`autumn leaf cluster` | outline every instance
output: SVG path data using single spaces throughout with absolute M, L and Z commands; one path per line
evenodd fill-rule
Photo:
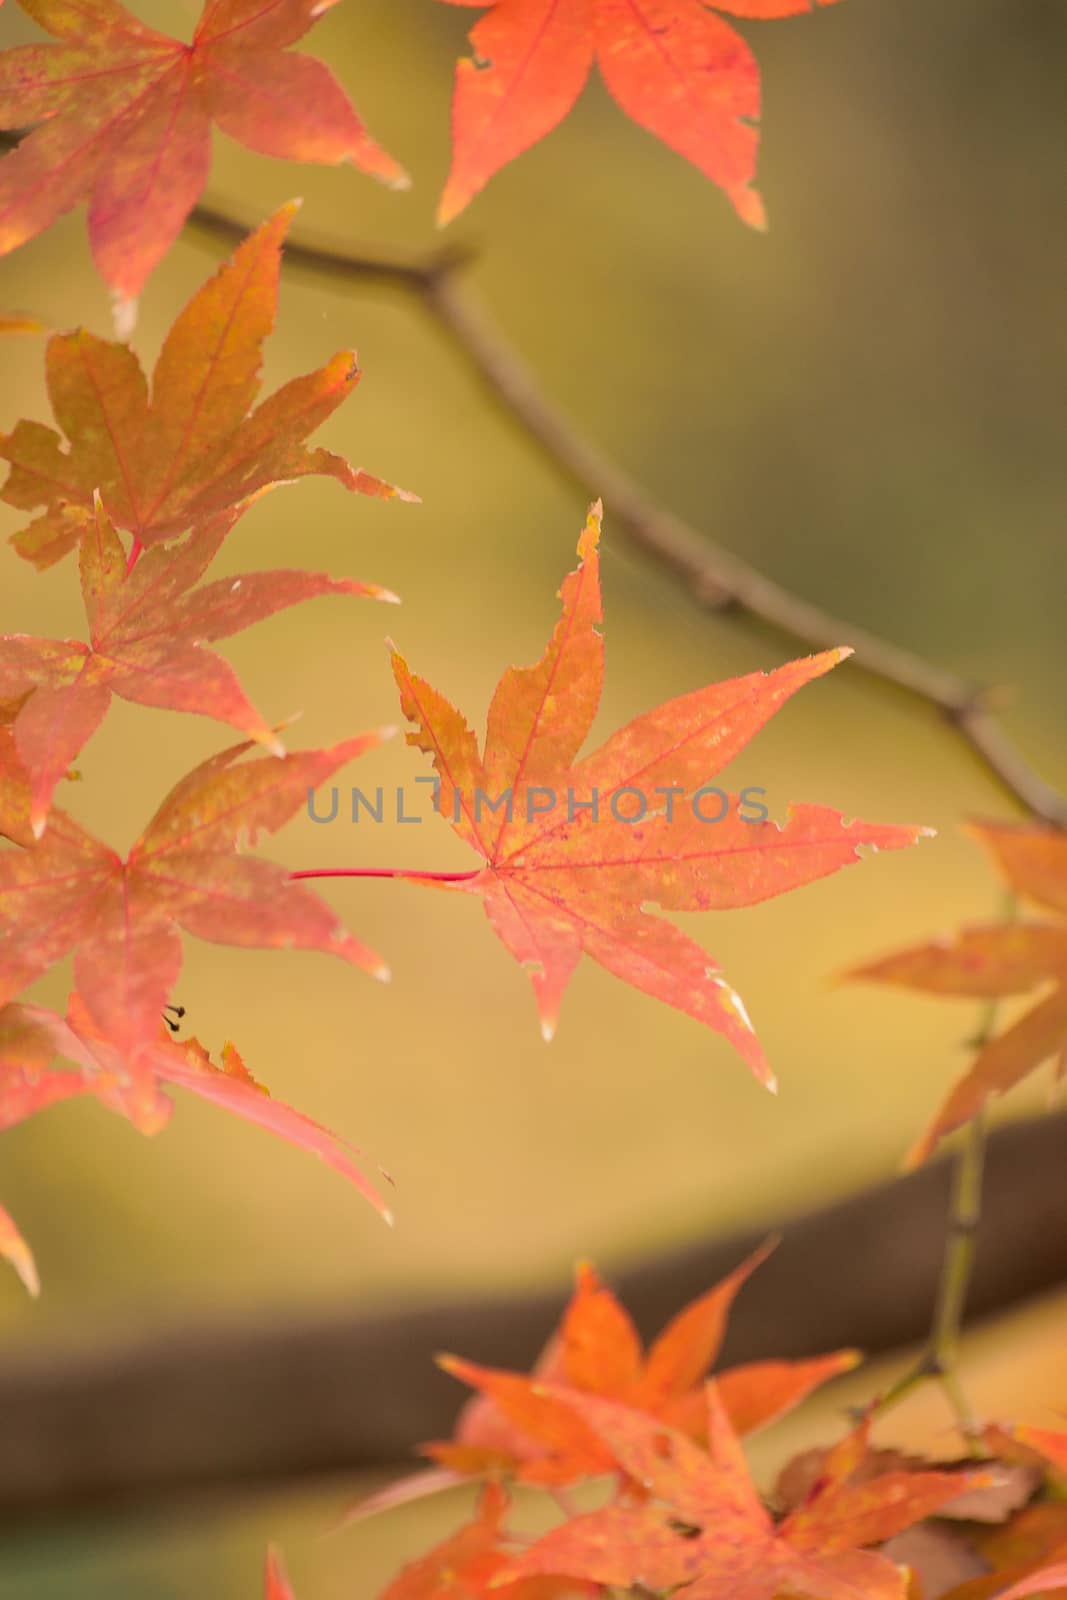
M 929 1462 L 878 1447 L 871 1438 L 875 1406 L 831 1445 L 805 1452 L 784 1465 L 769 1496 L 752 1483 L 741 1437 L 773 1422 L 822 1384 L 854 1368 L 859 1353 L 845 1350 L 807 1361 L 754 1363 L 705 1376 L 717 1362 L 731 1303 L 769 1252 L 765 1248 L 677 1315 L 644 1351 L 626 1311 L 587 1263 L 579 1267 L 573 1298 L 530 1375 L 501 1371 L 442 1356 L 441 1365 L 479 1392 L 460 1415 L 453 1439 L 423 1447 L 438 1466 L 395 1484 L 351 1508 L 352 1523 L 472 1479 L 482 1484 L 473 1520 L 400 1572 L 380 1600 L 488 1600 L 498 1592 L 512 1600 L 564 1600 L 567 1596 L 670 1595 L 690 1600 L 769 1600 L 793 1594 L 840 1600 L 979 1600 L 1004 1593 L 1020 1597 L 1067 1581 L 1067 1508 L 1056 1489 L 1067 1462 L 1067 1435 L 1030 1428 L 988 1428 L 978 1453 L 955 1462 Z M 535 1539 L 508 1519 L 521 1509 L 514 1486 L 535 1486 L 556 1498 L 564 1520 Z M 601 1503 L 591 1510 L 576 1506 L 571 1491 L 589 1481 Z
M 337 0 L 205 0 L 192 40 L 187 44 L 141 23 L 117 0 L 94 0 L 73 8 L 63 0 L 17 0 L 55 42 L 9 50 L 0 55 L 0 127 L 29 130 L 0 173 L 0 254 L 37 235 L 78 203 L 88 202 L 89 236 L 96 268 L 122 302 L 132 307 L 151 272 L 172 245 L 208 181 L 212 126 L 257 153 L 307 162 L 348 164 L 397 189 L 408 187 L 408 175 L 370 134 L 326 64 L 292 48 Z M 763 203 L 754 188 L 761 79 L 753 50 L 719 12 L 741 19 L 783 18 L 812 10 L 812 0 L 719 0 L 713 11 L 698 0 L 654 0 L 644 7 L 606 0 L 449 0 L 490 10 L 471 30 L 472 55 L 457 65 L 453 106 L 453 163 L 437 213 L 442 224 L 457 215 L 493 174 L 553 129 L 575 103 L 595 62 L 621 109 L 722 188 L 744 221 L 763 226 Z

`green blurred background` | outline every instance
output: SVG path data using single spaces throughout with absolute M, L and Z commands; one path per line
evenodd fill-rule
M 382 881 L 326 886 L 332 905 L 395 969 L 387 988 L 320 958 L 189 945 L 180 996 L 205 1043 L 231 1036 L 271 1090 L 350 1136 L 396 1176 L 395 1232 L 321 1166 L 204 1107 L 182 1103 L 166 1136 L 151 1143 L 92 1105 L 72 1104 L 4 1136 L 1 1194 L 36 1247 L 46 1293 L 31 1306 L 9 1273 L 0 1278 L 0 1346 L 79 1343 L 201 1315 L 370 1307 L 564 1281 L 578 1254 L 611 1266 L 670 1243 L 796 1210 L 890 1173 L 963 1059 L 971 1010 L 826 981 L 855 960 L 996 911 L 999 891 L 957 821 L 1012 810 L 937 719 L 846 666 L 801 695 L 737 762 L 730 776 L 768 789 L 773 815 L 802 798 L 876 820 L 930 823 L 940 837 L 753 910 L 686 920 L 744 996 L 783 1086 L 777 1101 L 760 1091 L 722 1041 L 584 963 L 571 986 L 555 1044 L 543 1047 L 526 983 L 473 905 Z M 1052 0 L 855 0 L 812 17 L 750 27 L 766 89 L 760 181 L 772 220 L 767 237 L 745 230 L 716 189 L 625 119 L 595 82 L 559 131 L 495 180 L 449 234 L 475 251 L 471 283 L 557 403 L 662 501 L 799 593 L 956 671 L 1012 690 L 1004 722 L 1048 778 L 1064 785 L 1063 318 L 1062 65 L 1067 16 Z M 375 579 L 403 595 L 401 611 L 324 600 L 264 625 L 225 649 L 254 701 L 274 719 L 302 710 L 299 742 L 320 743 L 396 718 L 384 634 L 477 721 L 505 664 L 535 659 L 551 625 L 586 503 L 501 412 L 419 305 L 392 291 L 285 272 L 266 389 L 354 344 L 366 376 L 320 441 L 423 496 L 418 507 L 348 498 L 334 482 L 310 480 L 267 496 L 243 518 L 218 570 L 293 564 Z M 283 1539 L 302 1600 L 372 1597 L 399 1563 L 456 1522 L 455 1504 L 412 1510 L 330 1541 L 319 1538 L 343 1497 L 335 1484 L 321 1492 L 5 1534 L 0 1550 L 2 1600 L 176 1600 L 255 1595 L 265 1538 Z M 298 236 L 378 253 L 434 250 L 433 208 L 447 167 L 451 67 L 475 14 L 422 0 L 347 0 L 317 26 L 307 44 L 334 67 L 377 137 L 413 171 L 413 193 L 392 195 L 356 173 L 268 162 L 219 138 L 207 199 L 252 226 L 288 197 L 304 196 Z M 598 733 L 681 691 L 798 654 L 788 642 L 735 620 L 711 620 L 614 533 L 608 507 L 604 570 L 608 675 Z M 115 845 L 129 844 L 170 783 L 225 740 L 215 725 L 116 704 L 65 803 Z M 108 297 L 90 265 L 82 211 L 0 263 L 0 308 L 109 334 Z M 294 866 L 372 864 L 463 867 L 468 857 L 445 825 L 318 828 L 302 816 L 270 852 Z M 44 578 L 0 550 L 0 629 L 79 636 L 83 625 L 72 564 Z M 149 282 L 134 343 L 147 365 L 177 311 L 224 251 L 188 233 Z M 39 339 L 4 340 L 1 424 L 48 416 Z M 426 769 L 399 741 L 342 775 L 365 788 L 407 782 Z M 144 20 L 188 37 L 199 8 L 189 0 L 133 5 Z M 1012 1382 L 1014 1322 L 975 1347 L 974 1362 Z M 0 16 L 5 46 L 39 36 L 10 4 Z M 1044 1103 L 1036 1083 L 1003 1108 L 1016 1116 Z M 26 520 L 0 507 L 0 534 Z

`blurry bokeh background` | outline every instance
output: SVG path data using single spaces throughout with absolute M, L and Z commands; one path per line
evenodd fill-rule
M 845 667 L 799 696 L 734 765 L 732 778 L 766 787 L 774 815 L 799 798 L 874 819 L 932 824 L 939 838 L 750 911 L 686 920 L 744 996 L 783 1085 L 777 1101 L 761 1091 L 720 1040 L 583 963 L 550 1050 L 542 1044 L 529 992 L 474 904 L 381 881 L 325 886 L 330 900 L 395 969 L 388 988 L 321 958 L 189 946 L 180 996 L 205 1043 L 231 1037 L 273 1091 L 350 1136 L 397 1177 L 395 1232 L 318 1164 L 205 1107 L 182 1103 L 166 1136 L 151 1143 L 91 1104 L 65 1106 L 3 1138 L 1 1194 L 36 1248 L 46 1293 L 31 1306 L 9 1272 L 0 1277 L 0 1345 L 70 1345 L 195 1316 L 387 1305 L 565 1280 L 578 1254 L 612 1265 L 670 1243 L 795 1210 L 889 1174 L 964 1057 L 970 1009 L 826 982 L 857 959 L 996 911 L 998 886 L 955 825 L 969 813 L 1008 817 L 1012 809 L 934 717 Z M 960 673 L 1011 689 L 1004 722 L 1047 777 L 1064 785 L 1064 250 L 1062 65 L 1067 18 L 1053 0 L 856 0 L 809 18 L 747 27 L 765 73 L 762 179 L 772 230 L 751 234 L 702 177 L 628 122 L 595 82 L 559 131 L 495 180 L 451 232 L 474 251 L 470 282 L 557 403 L 664 503 L 801 594 Z M 396 718 L 383 638 L 391 632 L 413 662 L 478 721 L 501 669 L 540 653 L 585 509 L 584 499 L 500 411 L 419 305 L 401 294 L 285 271 L 266 389 L 354 344 L 366 377 L 320 441 L 422 495 L 421 507 L 363 501 L 316 479 L 276 491 L 244 516 L 218 570 L 294 564 L 378 580 L 403 595 L 402 610 L 326 600 L 271 621 L 225 648 L 259 707 L 276 719 L 301 710 L 300 742 L 319 743 Z M 255 1594 L 267 1535 L 285 1543 L 301 1600 L 363 1599 L 458 1518 L 455 1503 L 414 1510 L 330 1541 L 320 1537 L 342 1499 L 336 1485 L 317 1493 L 6 1533 L 0 1543 L 2 1600 L 228 1600 Z M 413 193 L 394 196 L 356 173 L 267 162 L 219 138 L 207 199 L 252 226 L 291 195 L 304 196 L 298 236 L 378 253 L 434 250 L 433 208 L 447 168 L 451 67 L 475 13 L 419 0 L 347 0 L 306 41 L 339 74 L 377 137 L 413 171 Z M 614 533 L 608 512 L 604 569 L 608 671 L 599 732 L 683 690 L 797 654 L 788 642 L 735 620 L 711 620 Z M 116 704 L 64 803 L 117 846 L 130 843 L 170 783 L 226 739 L 215 725 Z M 0 307 L 110 334 L 107 294 L 91 269 L 81 211 L 0 264 Z M 270 851 L 293 865 L 468 865 L 445 824 L 353 826 L 298 819 Z M 1026 1327 L 1034 1420 L 1066 1374 L 1062 1305 L 984 1333 L 969 1352 L 978 1395 L 997 1408 L 1025 1402 L 1018 1354 Z M 42 578 L 0 548 L 0 630 L 79 636 L 83 624 L 72 563 Z M 222 247 L 188 233 L 149 282 L 133 343 L 148 365 L 177 310 L 224 255 Z M 49 417 L 38 338 L 3 341 L 0 426 Z M 408 783 L 426 767 L 399 741 L 341 775 L 365 788 Z M 154 0 L 131 9 L 188 37 L 198 6 Z M 4 46 L 39 36 L 11 4 L 0 17 Z M 1002 1108 L 1015 1116 L 1040 1107 L 1047 1086 L 1034 1083 Z M 0 507 L 0 534 L 25 520 Z

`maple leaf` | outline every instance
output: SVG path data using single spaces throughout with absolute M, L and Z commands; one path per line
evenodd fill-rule
M 286 867 L 239 853 L 240 844 L 277 829 L 294 815 L 309 792 L 345 763 L 381 742 L 387 731 L 365 733 L 328 748 L 237 762 L 249 744 L 239 744 L 199 765 L 173 788 L 131 850 L 123 858 L 56 809 L 43 839 L 35 840 L 30 823 L 30 786 L 15 757 L 10 730 L 0 728 L 0 834 L 19 848 L 0 851 L 0 1006 L 15 997 L 73 950 L 75 982 L 96 1027 L 119 1049 L 132 1049 L 156 1033 L 159 1017 L 180 971 L 182 956 L 179 928 L 200 938 L 238 946 L 318 949 L 383 978 L 387 973 L 379 957 L 343 928 L 332 911 L 314 893 L 291 881 Z
M 1043 1568 L 998 1593 L 997 1600 L 1026 1600 L 1026 1597 L 1034 1596 L 1056 1589 L 1067 1588 L 1067 1546 L 1060 1552 L 1065 1559 Z
M 1031 1593 L 1056 1586 L 1061 1574 L 1067 1576 L 1067 1508 L 1063 1501 L 1044 1501 L 1025 1509 L 1005 1527 L 981 1533 L 977 1542 L 978 1550 L 990 1572 L 950 1590 L 942 1600 L 997 1600 L 1024 1581 L 1032 1584 Z M 1015 1588 L 1016 1595 L 1026 1592 Z
M 309 599 L 330 594 L 362 595 L 390 601 L 397 598 L 378 586 L 301 571 L 259 572 L 195 587 L 233 524 L 232 512 L 203 525 L 180 545 L 150 549 L 128 574 L 126 553 L 98 498 L 94 517 L 82 535 L 80 551 L 81 586 L 89 627 L 89 644 L 19 635 L 0 636 L 0 701 L 19 707 L 12 718 L 17 754 L 31 778 L 31 827 L 36 838 L 42 835 L 55 787 L 106 715 L 113 694 L 142 705 L 200 713 L 233 725 L 280 756 L 285 752 L 277 734 L 247 699 L 231 667 L 201 645 L 232 634 L 276 612 Z
M 706 1426 L 705 1374 L 718 1357 L 734 1297 L 752 1272 L 767 1258 L 769 1245 L 757 1251 L 706 1294 L 695 1299 L 664 1328 L 645 1353 L 628 1313 L 587 1262 L 579 1265 L 575 1290 L 559 1326 L 530 1376 L 482 1367 L 451 1357 L 439 1358 L 445 1369 L 482 1392 L 460 1415 L 453 1442 L 425 1446 L 422 1453 L 456 1472 L 511 1470 L 523 1482 L 561 1485 L 613 1469 L 612 1452 L 562 1403 L 543 1391 L 546 1382 L 620 1401 L 699 1440 Z M 735 1429 L 742 1433 L 754 1431 L 790 1410 L 817 1386 L 858 1364 L 858 1352 L 847 1350 L 801 1362 L 760 1362 L 726 1371 L 718 1380 L 719 1394 Z
M 380 1600 L 442 1600 L 454 1596 L 456 1600 L 489 1600 L 498 1594 L 504 1600 L 566 1600 L 578 1596 L 595 1596 L 601 1592 L 598 1584 L 574 1581 L 550 1575 L 500 1582 L 500 1577 L 510 1558 L 501 1543 L 503 1518 L 510 1501 L 500 1484 L 489 1484 L 482 1490 L 474 1520 L 418 1560 L 404 1567 L 382 1595 Z
M 19 1278 L 31 1296 L 35 1298 L 40 1294 L 40 1282 L 33 1254 L 9 1212 L 0 1205 L 0 1255 L 12 1265 Z
M 918 1165 L 930 1155 L 939 1141 L 976 1115 L 991 1097 L 1007 1092 L 1046 1060 L 1067 1053 L 1067 922 L 1024 922 L 972 926 L 951 937 L 924 943 L 846 972 L 845 979 L 884 983 L 946 997 L 996 999 L 1042 992 L 1037 1004 L 1003 1032 L 982 1046 L 965 1075 L 956 1083 L 907 1158 L 909 1166 Z M 1019 825 L 979 824 L 965 829 L 988 848 L 1012 888 L 1062 917 L 1067 917 L 1067 835 L 1057 830 Z
M 393 666 L 412 745 L 432 756 L 437 777 L 436 807 L 485 862 L 483 870 L 442 880 L 410 873 L 412 880 L 481 897 L 495 932 L 532 978 L 544 1036 L 552 1037 L 564 990 L 583 951 L 623 980 L 722 1033 L 768 1087 L 774 1081 L 743 1005 L 704 950 L 675 926 L 644 909 L 650 903 L 672 912 L 749 906 L 831 873 L 859 859 L 859 846 L 893 849 L 911 844 L 928 829 L 846 821 L 840 812 L 814 805 L 791 806 L 786 824 L 745 821 L 733 798 L 715 821 L 707 808 L 708 783 L 800 686 L 826 673 L 851 652 L 839 649 L 684 694 L 624 726 L 591 755 L 576 761 L 597 709 L 604 674 L 598 560 L 600 504 L 593 506 L 577 547 L 581 565 L 562 584 L 562 616 L 538 664 L 505 671 L 491 701 L 483 752 L 463 716 L 394 651 Z
M 304 441 L 346 398 L 361 378 L 354 351 L 342 351 L 319 370 L 292 380 L 252 410 L 260 386 L 261 347 L 274 322 L 282 242 L 296 208 L 289 204 L 251 234 L 179 314 L 164 343 L 153 372 L 151 392 L 136 356 L 126 345 L 102 340 L 85 331 L 51 337 L 46 348 L 46 378 L 54 412 L 70 444 L 65 450 L 58 432 L 40 423 L 22 420 L 0 440 L 0 457 L 12 466 L 0 498 L 21 510 L 47 509 L 12 539 L 17 551 L 40 568 L 49 566 L 75 548 L 93 516 L 94 492 L 99 491 L 111 521 L 134 536 L 136 549 L 171 540 L 209 518 L 243 509 L 251 499 L 275 484 L 313 474 L 331 476 L 351 491 L 382 497 L 415 498 L 322 449 L 308 450 Z
M 258 153 L 330 165 L 346 161 L 398 188 L 408 183 L 402 169 L 370 138 L 333 74 L 317 59 L 285 52 L 332 3 L 326 0 L 207 0 L 190 45 L 145 26 L 115 0 L 20 0 L 23 9 L 60 43 L 22 47 L 0 53 L 0 127 L 39 124 L 0 165 L 0 254 L 34 237 L 83 200 L 89 200 L 89 236 L 94 263 L 114 293 L 127 301 L 138 296 L 147 278 L 172 245 L 208 180 L 211 124 Z
M 906 1573 L 885 1557 L 864 1547 L 883 1541 L 930 1514 L 982 1476 L 956 1473 L 891 1474 L 857 1486 L 849 1481 L 866 1454 L 868 1427 L 862 1424 L 829 1454 L 823 1476 L 807 1500 L 776 1526 L 752 1485 L 742 1450 L 713 1381 L 708 1382 L 708 1451 L 674 1429 L 619 1403 L 546 1385 L 608 1446 L 621 1469 L 644 1489 L 646 1498 L 637 1500 L 631 1495 L 555 1529 L 512 1560 L 504 1574 L 510 1578 L 557 1573 L 613 1585 L 675 1590 L 685 1600 L 770 1600 L 783 1593 L 819 1596 L 826 1600 L 906 1600 Z
M 1067 1432 L 1024 1425 L 1014 1429 L 1014 1437 L 1027 1448 L 1035 1451 L 1054 1467 L 1061 1476 L 1067 1477 Z
M 982 1470 L 988 1474 L 987 1480 L 980 1488 L 966 1490 L 938 1510 L 939 1517 L 976 1523 L 1001 1523 L 1030 1500 L 1042 1476 L 1034 1469 L 1009 1460 L 984 1461 Z M 779 1472 L 773 1498 L 780 1508 L 790 1511 L 807 1499 L 823 1477 L 832 1453 L 832 1448 L 818 1447 L 800 1452 Z M 893 1474 L 904 1475 L 928 1470 L 931 1464 L 926 1457 L 910 1455 L 893 1448 L 870 1448 L 850 1476 L 854 1485 Z M 973 1465 L 973 1455 L 962 1462 L 938 1462 L 939 1467 Z
M 516 0 L 498 0 L 471 31 L 473 57 L 457 63 L 452 114 L 453 162 L 439 206 L 438 222 L 450 222 L 497 171 L 549 133 L 573 107 L 596 62 L 608 90 L 622 110 L 723 189 L 743 220 L 758 228 L 766 225 L 761 197 L 752 187 L 757 157 L 760 83 L 757 61 L 741 35 L 698 0 Z M 743 18 L 775 18 L 807 12 L 836 0 L 713 0 L 715 10 Z M 484 7 L 490 0 L 447 0 L 453 4 Z
M 180 1088 L 317 1157 L 357 1189 L 388 1222 L 392 1216 L 378 1191 L 353 1161 L 358 1152 L 332 1132 L 285 1103 L 274 1099 L 251 1075 L 232 1043 L 225 1044 L 218 1064 L 196 1039 L 178 1041 L 161 1032 L 129 1053 L 119 1050 L 101 1033 L 81 996 L 72 994 L 65 1019 L 42 1007 L 11 1003 L 0 1011 L 0 1130 L 4 1130 L 66 1099 L 89 1095 L 151 1137 L 168 1124 L 173 1106 L 167 1087 Z M 73 1066 L 58 1070 L 51 1065 L 59 1057 Z

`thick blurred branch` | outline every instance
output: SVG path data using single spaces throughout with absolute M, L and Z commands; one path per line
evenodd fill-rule
M 816 650 L 851 644 L 856 664 L 876 679 L 896 687 L 935 709 L 977 760 L 1027 813 L 1057 827 L 1067 826 L 1067 798 L 1044 782 L 1004 733 L 990 709 L 995 694 L 954 675 L 788 591 L 654 501 L 620 465 L 601 450 L 542 392 L 532 371 L 460 279 L 468 252 L 452 248 L 420 261 L 354 253 L 290 240 L 285 247 L 285 263 L 338 279 L 389 285 L 415 296 L 452 339 L 458 349 L 523 430 L 540 444 L 552 463 L 581 485 L 590 498 L 603 497 L 614 530 L 622 530 L 634 545 L 676 577 L 703 609 L 741 614 Z M 190 228 L 234 244 L 250 231 L 247 225 L 210 207 L 200 206 L 191 214 Z
M 234 1488 L 361 1468 L 402 1466 L 416 1442 L 446 1434 L 465 1391 L 433 1366 L 433 1353 L 450 1349 L 487 1363 L 527 1368 L 557 1317 L 568 1288 L 562 1281 L 553 1292 L 363 1315 L 358 1312 L 306 1321 L 180 1327 L 95 1349 L 14 1352 L 0 1367 L 0 1515 L 22 1517 L 92 1503 L 113 1504 L 222 1487 Z M 950 1167 L 943 1160 L 783 1225 L 783 1244 L 745 1287 L 733 1313 L 723 1361 L 802 1356 L 850 1344 L 876 1354 L 927 1335 L 941 1270 Z M 988 1314 L 1063 1282 L 1067 1274 L 1067 1112 L 1001 1129 L 988 1142 L 985 1194 L 987 1220 L 977 1241 L 970 1303 L 974 1315 Z M 614 1273 L 616 1285 L 646 1338 L 687 1301 L 710 1286 L 762 1240 L 761 1230 L 689 1245 Z

